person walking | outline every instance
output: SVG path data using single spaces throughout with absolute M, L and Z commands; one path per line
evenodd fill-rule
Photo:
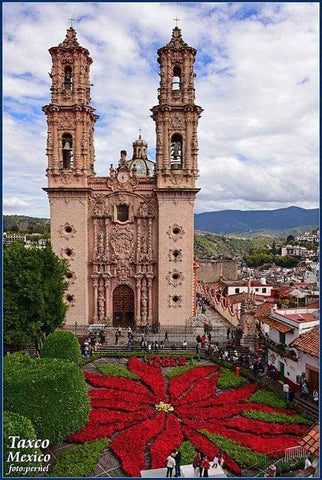
M 200 467 L 201 467 L 202 457 L 200 452 L 198 450 L 197 453 L 194 458 L 193 460 L 194 476 L 197 477 L 201 476 L 201 473 L 202 471 Z
M 167 470 L 166 477 L 172 477 L 173 468 L 176 466 L 175 457 L 174 459 L 175 451 L 174 451 L 167 457 L 166 464 Z
M 169 342 L 168 337 L 168 333 L 166 329 L 164 337 L 164 343 L 168 343 Z
M 175 477 L 179 477 L 181 476 L 181 472 L 180 468 L 181 464 L 181 452 L 178 450 L 176 450 L 175 455 Z
M 315 405 L 318 405 L 319 398 L 319 394 L 317 390 L 314 390 L 312 395 L 313 401 Z
M 217 453 L 216 453 L 214 458 L 213 461 L 212 467 L 215 468 L 217 468 L 219 463 L 219 459 L 217 455 Z
M 285 382 L 283 385 L 283 393 L 287 401 L 289 401 L 289 385 Z
M 207 455 L 205 455 L 202 462 L 203 473 L 203 477 L 209 477 L 208 473 L 210 466 L 210 462 Z
M 115 336 L 115 345 L 118 345 L 119 335 L 118 329 L 117 331 L 116 329 Z

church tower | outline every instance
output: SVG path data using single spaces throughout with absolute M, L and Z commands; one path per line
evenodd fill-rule
M 195 186 L 198 170 L 197 156 L 198 152 L 197 133 L 198 120 L 203 109 L 195 104 L 194 74 L 195 49 L 189 46 L 183 41 L 180 29 L 176 26 L 173 30 L 170 42 L 158 50 L 158 61 L 160 65 L 160 85 L 157 105 L 152 108 L 152 117 L 156 124 L 156 177 L 157 185 L 156 192 L 158 203 L 158 305 L 159 323 L 164 324 L 183 324 L 194 312 L 195 295 L 193 278 L 194 250 L 194 200 L 198 190 Z
M 69 289 L 64 298 L 70 306 L 67 315 L 67 323 L 74 324 L 88 315 L 88 240 L 88 180 L 94 177 L 94 125 L 97 118 L 90 104 L 90 66 L 92 62 L 88 50 L 79 45 L 74 28 L 70 27 L 63 42 L 49 50 L 52 58 L 51 81 L 51 103 L 42 108 L 47 117 L 48 132 L 47 143 L 48 166 L 47 170 L 48 186 L 47 190 L 50 204 L 51 230 L 51 241 L 53 249 L 59 256 L 68 260 L 70 267 Z

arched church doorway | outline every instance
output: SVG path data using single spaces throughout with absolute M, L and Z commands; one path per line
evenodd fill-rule
M 113 293 L 113 326 L 117 327 L 119 326 L 123 327 L 134 326 L 134 292 L 129 286 L 125 285 L 121 285 L 116 287 Z

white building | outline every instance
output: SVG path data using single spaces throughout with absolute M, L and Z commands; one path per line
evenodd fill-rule
M 318 329 L 319 321 L 317 308 L 276 309 L 272 308 L 270 314 L 261 318 L 261 328 L 266 337 L 269 341 L 268 352 L 268 364 L 270 368 L 274 367 L 279 373 L 279 380 L 290 384 L 294 391 L 300 390 L 300 381 L 303 373 L 308 381 L 311 376 L 311 383 L 313 383 L 311 370 L 313 372 L 318 371 L 318 361 L 313 354 L 313 359 L 308 359 L 307 355 L 295 348 L 295 343 L 301 336 L 311 332 L 314 326 L 318 336 Z

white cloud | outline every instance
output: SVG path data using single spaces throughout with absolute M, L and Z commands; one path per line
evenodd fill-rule
M 45 193 L 40 189 L 46 184 L 46 120 L 40 107 L 50 101 L 50 78 L 51 60 L 47 49 L 63 41 L 67 18 L 75 17 L 79 42 L 89 50 L 94 61 L 91 70 L 93 87 L 91 96 L 100 118 L 96 125 L 95 143 L 96 151 L 96 170 L 99 175 L 107 175 L 109 163 L 117 162 L 120 149 L 126 149 L 131 155 L 132 143 L 141 127 L 153 156 L 155 143 L 155 127 L 148 110 L 157 103 L 158 69 L 156 49 L 168 42 L 173 24 L 172 19 L 178 16 L 185 41 L 198 49 L 196 64 L 196 87 L 197 101 L 204 109 L 199 128 L 199 155 L 200 175 L 198 186 L 202 189 L 197 198 L 197 211 L 227 208 L 275 208 L 292 205 L 316 208 L 318 200 L 318 5 L 314 3 L 126 3 L 4 3 L 4 134 L 5 160 L 4 177 L 5 195 L 27 202 L 32 197 L 41 211 L 38 216 L 50 215 Z M 24 179 L 23 189 L 17 178 Z

